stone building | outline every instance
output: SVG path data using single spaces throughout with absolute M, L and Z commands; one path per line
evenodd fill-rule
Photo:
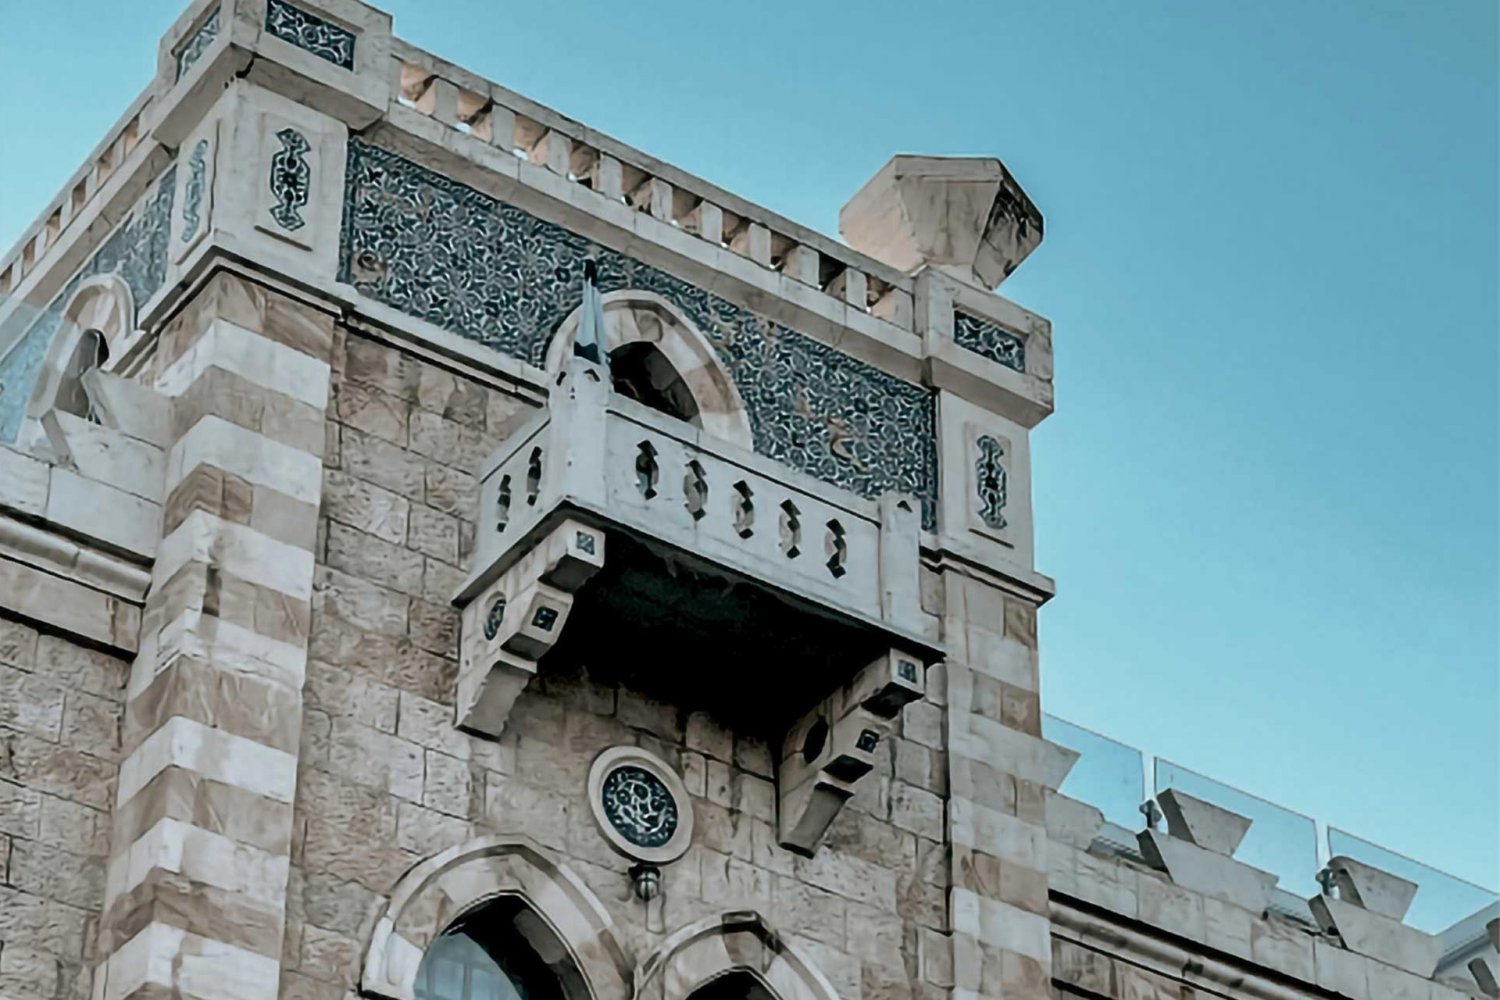
M 994 998 L 1459 1000 L 1494 990 L 1494 922 L 1451 969 L 1436 939 L 1401 923 L 1414 886 L 1349 858 L 1334 858 L 1305 919 L 1272 906 L 1273 877 L 1231 858 L 1247 820 L 1185 793 L 1159 796 L 1168 823 L 1123 852 L 1100 840 L 1101 813 L 1056 791 L 1077 755 L 1041 736 L 1036 620 L 1054 585 L 1033 567 L 1028 434 L 1053 408 L 1050 324 L 993 292 L 1042 239 L 1042 217 L 999 160 L 895 157 L 850 199 L 835 242 L 399 40 L 388 16 L 355 0 L 198 0 L 161 40 L 156 76 L 0 267 L 0 994 L 4 997 L 463 1000 L 922 1000 Z

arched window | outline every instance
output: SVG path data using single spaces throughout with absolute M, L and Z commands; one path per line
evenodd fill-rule
M 26 415 L 29 421 L 39 420 L 49 411 L 55 410 L 96 421 L 98 416 L 84 386 L 83 378 L 88 372 L 102 368 L 112 355 L 126 353 L 133 320 L 133 304 L 128 286 L 117 275 L 98 275 L 83 281 L 64 305 L 61 322 L 50 344 L 28 401 Z
M 575 874 L 524 837 L 487 836 L 452 847 L 417 864 L 398 880 L 375 926 L 361 975 L 361 996 L 400 1000 L 631 1000 L 630 968 L 607 911 Z
M 567 950 L 545 922 L 517 896 L 505 896 L 458 920 L 433 942 L 423 958 L 415 983 L 415 1000 L 589 1000 L 581 978 Z
M 655 293 L 628 289 L 602 295 L 602 343 L 608 354 L 614 391 L 697 427 L 707 433 L 748 450 L 754 449 L 754 437 L 745 406 L 731 375 L 711 343 L 682 310 Z M 572 358 L 583 312 L 579 308 L 560 324 L 546 353 L 546 371 L 556 376 Z
M 838 994 L 815 966 L 753 911 L 734 911 L 701 920 L 668 936 L 656 950 L 638 966 L 634 978 L 637 987 L 633 1000 L 838 1000 Z
M 717 977 L 702 985 L 690 995 L 689 1000 L 777 1000 L 776 996 L 759 977 L 745 970 L 736 970 Z
M 102 332 L 96 329 L 83 330 L 61 370 L 53 403 L 55 409 L 97 422 L 93 405 L 83 385 L 82 378 L 87 372 L 100 368 L 108 358 L 108 345 Z
M 701 426 L 697 402 L 681 376 L 662 351 L 654 344 L 643 340 L 623 344 L 610 352 L 610 370 L 614 391 L 654 409 L 696 426 Z

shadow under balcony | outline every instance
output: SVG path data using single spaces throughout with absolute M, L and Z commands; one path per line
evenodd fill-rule
M 510 437 L 481 470 L 479 529 L 472 571 L 454 601 L 464 608 L 459 723 L 479 732 L 498 733 L 515 698 L 550 656 L 584 663 L 593 677 L 621 683 L 684 710 L 701 710 L 775 740 L 823 701 L 852 686 L 869 665 L 880 660 L 905 677 L 885 686 L 866 678 L 861 696 L 892 715 L 920 693 L 924 667 L 940 658 L 936 619 L 921 610 L 918 584 L 920 516 L 916 501 L 893 493 L 873 502 L 766 459 L 609 390 L 603 369 L 578 361 L 563 371 L 544 408 Z

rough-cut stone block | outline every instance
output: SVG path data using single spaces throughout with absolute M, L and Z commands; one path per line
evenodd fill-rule
M 1346 901 L 1325 895 L 1311 897 L 1309 904 L 1315 918 L 1326 933 L 1337 934 L 1349 950 L 1373 958 L 1422 977 L 1431 977 L 1442 953 L 1441 939 L 1406 926 L 1397 920 Z
M 1248 818 L 1178 790 L 1169 788 L 1160 792 L 1157 798 L 1171 835 L 1214 853 L 1229 856 L 1236 850 L 1253 822 Z
M 1147 830 L 1138 834 L 1138 841 L 1143 855 L 1152 866 L 1166 872 L 1175 884 L 1209 897 L 1213 897 L 1257 913 L 1266 909 L 1277 880 L 1274 874 L 1259 870 L 1185 840 L 1153 830 Z
M 1418 889 L 1416 883 L 1346 856 L 1335 856 L 1330 859 L 1327 866 L 1332 875 L 1341 899 L 1383 916 L 1399 921 L 1403 919 Z

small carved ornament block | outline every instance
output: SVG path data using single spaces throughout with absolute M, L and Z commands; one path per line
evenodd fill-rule
M 603 564 L 604 538 L 600 530 L 572 520 L 564 521 L 462 609 L 460 657 L 456 711 L 458 727 L 492 737 L 500 735 L 515 702 L 535 674 L 538 660 L 556 645 L 569 618 L 575 594 Z
M 902 707 L 924 696 L 925 666 L 916 658 L 895 649 L 862 669 L 850 682 L 804 715 L 784 738 L 778 762 L 778 840 L 784 848 L 810 856 L 844 803 L 854 794 L 857 783 L 873 769 L 880 742 L 887 737 Z

